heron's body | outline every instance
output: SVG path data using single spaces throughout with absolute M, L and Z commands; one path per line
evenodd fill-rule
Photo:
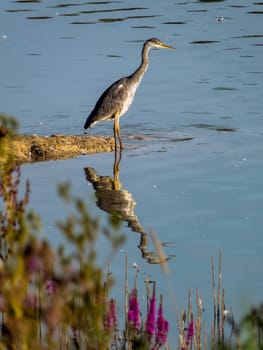
M 129 77 L 126 77 L 119 80 L 111 85 L 101 96 L 97 102 L 93 110 L 90 114 L 86 121 L 84 128 L 86 129 L 91 127 L 97 123 L 104 120 L 110 120 L 115 118 L 116 113 L 118 114 L 118 118 L 125 114 L 128 110 L 133 101 L 137 88 L 139 84 L 133 85 L 130 84 Z
M 141 63 L 137 70 L 134 73 L 127 77 L 121 78 L 106 89 L 97 102 L 94 108 L 88 117 L 83 128 L 87 129 L 101 121 L 114 120 L 114 126 L 115 148 L 117 147 L 117 135 L 119 140 L 120 146 L 122 149 L 122 144 L 120 135 L 119 118 L 127 112 L 132 103 L 137 89 L 148 67 L 149 62 L 148 55 L 149 50 L 153 47 L 175 49 L 172 47 L 162 43 L 159 39 L 153 38 L 146 41 L 143 46 Z

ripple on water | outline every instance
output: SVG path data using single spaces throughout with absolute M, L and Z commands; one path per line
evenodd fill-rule
M 86 10 L 80 11 L 80 14 L 86 14 L 103 13 L 114 12 L 127 11 L 144 10 L 148 10 L 148 8 L 142 7 L 128 7 L 126 8 L 120 8 L 112 9 L 94 10 Z
M 173 25 L 180 25 L 187 24 L 187 22 L 185 21 L 165 21 L 167 22 L 163 22 L 162 24 Z
M 263 36 L 262 34 L 248 34 L 250 35 L 246 35 L 233 37 L 233 39 L 243 39 L 258 38 L 262 38 Z
M 248 6 L 244 5 L 229 5 L 229 7 L 234 8 L 245 8 Z
M 242 48 L 238 47 L 230 47 L 228 48 L 223 49 L 226 51 L 232 51 L 239 50 Z
M 193 81 L 194 84 L 208 84 L 210 81 L 210 79 L 204 78 L 196 81 Z
M 209 12 L 205 9 L 190 9 L 192 10 L 187 10 L 187 12 L 192 13 L 202 13 Z
M 122 1 L 92 1 L 87 4 L 94 5 L 102 5 L 115 3 L 119 3 Z
M 148 8 L 144 7 L 119 7 L 121 8 L 109 9 L 102 9 L 86 10 L 82 10 L 78 12 L 62 13 L 56 15 L 67 17 L 76 17 L 82 15 L 96 14 L 103 13 L 113 13 L 120 12 L 148 10 Z M 130 16 L 107 18 L 101 18 L 97 21 L 74 21 L 69 24 L 75 24 L 79 25 L 84 24 L 96 24 L 98 21 L 107 23 L 125 21 L 123 20 L 131 19 L 152 18 L 158 16 L 152 15 L 143 15 L 139 16 Z M 65 9 L 71 7 L 76 7 L 84 4 L 78 3 L 65 3 L 61 4 L 57 4 L 48 8 Z M 27 19 L 30 20 L 44 20 L 54 18 L 51 16 L 40 15 L 42 16 L 28 16 Z M 96 2 L 86 3 L 89 5 L 102 5 L 114 3 L 110 1 L 105 1 L 103 2 Z M 33 11 L 31 10 L 8 10 L 9 12 L 28 11 Z M 120 2 L 114 1 L 115 4 Z M 35 2 L 34 0 L 30 2 Z
M 222 2 L 225 0 L 198 0 L 201 2 L 207 2 L 205 3 L 212 2 Z
M 64 40 L 70 40 L 75 38 L 72 36 L 61 36 L 63 37 L 59 37 L 59 39 Z
M 139 26 L 141 25 L 137 26 L 133 26 L 130 28 L 141 29 L 150 29 L 157 28 L 153 26 L 143 25 Z
M 192 127 L 201 129 L 205 129 L 212 130 L 220 132 L 235 132 L 236 130 L 236 128 L 224 126 L 222 125 L 217 125 L 198 123 L 196 124 L 190 124 L 186 126 L 188 127 Z
M 250 11 L 246 13 L 251 14 L 257 14 L 255 15 L 260 14 L 262 15 L 263 13 L 263 11 Z
M 125 20 L 127 18 L 123 17 L 125 18 L 100 18 L 99 21 L 105 23 L 120 22 Z
M 5 12 L 12 13 L 26 12 L 30 12 L 33 10 L 29 9 L 7 9 L 9 10 L 5 10 Z
M 50 16 L 28 16 L 27 19 L 32 20 L 42 20 L 51 19 L 54 17 Z
M 96 21 L 73 21 L 71 22 L 70 23 L 70 24 L 79 25 L 85 25 L 96 24 Z
M 107 54 L 106 57 L 113 58 L 120 58 L 124 56 L 112 54 Z
M 205 44 L 211 44 L 220 42 L 221 41 L 213 40 L 194 40 L 196 41 L 192 41 L 191 44 L 202 44 L 200 45 Z
M 225 86 L 220 86 L 212 88 L 212 90 L 219 91 L 238 91 L 239 89 L 237 88 Z
M 79 3 L 61 3 L 63 4 L 59 4 L 52 6 L 48 7 L 51 8 L 65 8 L 70 7 L 83 5 Z
M 69 17 L 79 16 L 79 13 L 66 13 L 62 14 L 59 14 L 60 16 Z
M 40 0 L 17 0 L 13 2 L 17 3 L 39 3 L 42 1 Z

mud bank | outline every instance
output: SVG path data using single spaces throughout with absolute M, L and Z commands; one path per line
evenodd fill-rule
M 14 156 L 14 161 L 18 164 L 29 162 L 53 160 L 59 160 L 71 158 L 82 155 L 94 153 L 114 151 L 114 139 L 109 137 L 104 137 L 85 135 L 78 136 L 62 135 L 41 136 L 31 135 L 25 135 L 19 134 L 5 140 L 6 147 L 6 153 L 12 152 Z

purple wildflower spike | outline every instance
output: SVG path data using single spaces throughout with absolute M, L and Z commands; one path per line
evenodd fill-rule
M 187 331 L 186 344 L 187 348 L 191 343 L 192 339 L 194 335 L 194 321 L 192 316 L 190 323 L 189 323 Z
M 152 295 L 152 296 L 150 299 L 149 306 L 149 310 L 147 316 L 146 327 L 146 331 L 150 342 L 155 332 L 156 314 L 156 306 L 155 287 L 155 283 L 154 285 Z
M 139 303 L 137 299 L 137 290 L 138 289 L 134 288 L 131 293 L 129 299 L 129 306 L 128 313 L 127 315 L 129 324 L 133 327 L 138 331 L 140 330 L 140 316 Z
M 116 301 L 113 299 L 111 299 L 110 302 L 110 309 L 113 322 L 114 328 L 117 332 L 118 326 L 118 321 L 117 314 Z
M 40 258 L 36 255 L 32 254 L 31 255 L 27 257 L 26 263 L 26 267 L 29 272 L 33 274 L 33 273 L 38 272 L 39 272 L 42 266 L 42 262 Z
M 110 299 L 109 305 L 109 309 L 107 315 L 106 314 L 105 326 L 106 328 L 110 329 L 115 328 L 113 329 L 117 331 L 118 325 L 117 314 L 116 307 L 116 303 L 114 299 Z
M 37 310 L 38 306 L 38 300 L 36 296 L 37 295 L 27 294 L 25 299 L 24 302 L 24 306 L 26 309 Z
M 157 345 L 160 347 L 166 343 L 169 326 L 168 321 L 164 319 L 163 315 L 162 302 L 162 295 L 160 298 L 160 302 L 158 311 L 158 315 L 157 322 L 155 340 Z
M 57 287 L 54 281 L 50 278 L 46 280 L 46 282 L 45 287 L 47 292 L 49 296 L 53 296 L 56 292 L 56 289 Z

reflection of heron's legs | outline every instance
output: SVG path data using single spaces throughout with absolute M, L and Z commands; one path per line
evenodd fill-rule
M 114 183 L 115 189 L 120 189 L 121 186 L 119 181 L 120 165 L 122 155 L 122 151 L 120 148 L 119 152 L 115 147 L 115 154 L 113 170 L 114 178 Z
M 142 231 L 141 233 L 140 231 L 141 236 L 140 243 L 138 247 L 141 251 L 143 257 L 147 258 L 147 251 L 146 249 L 149 243 L 148 241 L 148 237 L 146 232 Z

